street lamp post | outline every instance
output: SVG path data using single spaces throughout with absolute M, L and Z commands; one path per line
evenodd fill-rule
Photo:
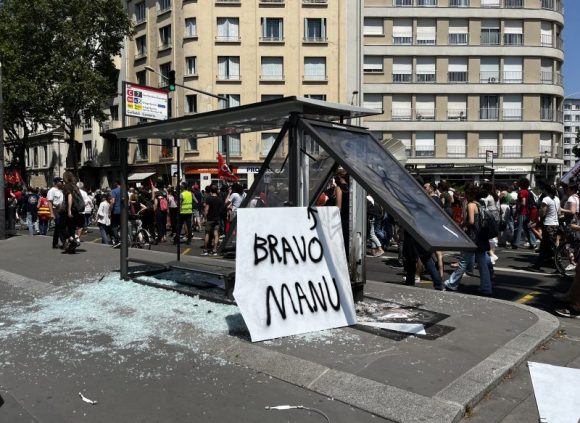
M 0 240 L 6 238 L 6 203 L 5 192 L 4 169 L 4 145 L 3 138 L 4 140 L 3 123 L 3 105 L 2 82 L 2 63 L 0 59 Z

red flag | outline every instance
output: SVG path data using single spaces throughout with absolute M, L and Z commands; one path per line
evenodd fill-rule
M 225 180 L 229 182 L 235 182 L 239 181 L 239 177 L 232 172 L 226 162 L 223 156 L 219 152 L 217 153 L 218 167 L 218 175 L 219 179 Z

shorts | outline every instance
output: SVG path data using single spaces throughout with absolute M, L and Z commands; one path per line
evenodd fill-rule
M 207 221 L 205 224 L 205 229 L 206 233 L 210 233 L 217 229 L 219 229 L 219 222 L 217 221 Z

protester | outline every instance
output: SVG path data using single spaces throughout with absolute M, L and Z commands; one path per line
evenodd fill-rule
M 23 198 L 22 214 L 26 217 L 26 222 L 30 236 L 34 236 L 35 232 L 35 228 L 34 227 L 37 221 L 38 217 L 38 208 L 39 196 L 35 192 L 33 187 L 29 186 L 27 192 Z
M 374 199 L 371 195 L 367 195 L 366 199 L 367 211 L 367 226 L 368 238 L 370 242 L 371 250 L 371 255 L 374 257 L 378 257 L 383 255 L 384 253 L 381 243 L 376 235 L 375 230 L 375 223 L 378 219 L 382 218 L 383 213 L 381 207 L 376 203 Z
M 179 208 L 177 202 L 175 198 L 175 193 L 174 188 L 170 186 L 167 189 L 167 197 L 169 213 L 170 226 L 171 230 L 170 234 L 170 238 L 174 237 L 177 231 L 178 221 Z
M 80 181 L 76 184 L 82 196 L 85 206 L 84 212 L 82 213 L 83 221 L 83 226 L 79 229 L 78 234 L 79 238 L 83 234 L 88 233 L 88 228 L 90 217 L 93 211 L 93 204 L 92 200 L 84 189 L 84 184 Z
M 535 249 L 537 241 L 529 226 L 535 219 L 536 209 L 534 194 L 529 189 L 529 181 L 526 177 L 519 180 L 519 187 L 520 189 L 517 196 L 518 205 L 517 214 L 517 226 L 512 244 L 512 249 L 517 249 L 521 240 L 522 232 L 525 234 L 528 240 L 530 248 Z
M 349 242 L 350 208 L 350 195 L 348 179 L 348 175 L 345 169 L 339 168 L 336 172 L 334 180 L 335 184 L 334 191 L 335 205 L 340 209 L 340 213 L 345 250 L 348 256 L 349 250 Z
M 557 195 L 556 187 L 552 185 L 545 185 L 544 190 L 545 194 L 542 199 L 539 213 L 542 220 L 542 235 L 539 253 L 534 264 L 527 269 L 531 271 L 540 271 L 545 262 L 553 257 L 553 253 L 556 248 L 559 224 L 558 218 L 559 210 L 559 199 Z
M 108 245 L 110 242 L 110 226 L 111 222 L 110 217 L 110 212 L 111 194 L 101 195 L 101 202 L 99 205 L 97 213 L 97 222 L 101 236 L 101 243 Z
M 63 248 L 68 252 L 80 245 L 80 240 L 76 233 L 77 228 L 81 228 L 83 223 L 84 218 L 82 214 L 84 210 L 84 202 L 81 194 L 76 184 L 77 180 L 72 172 L 66 171 L 63 175 L 64 184 L 63 189 L 63 201 L 60 210 L 61 229 L 63 233 L 64 243 Z
M 205 199 L 204 215 L 206 222 L 205 227 L 204 250 L 201 254 L 205 256 L 210 255 L 217 255 L 217 250 L 219 241 L 220 229 L 220 220 L 223 213 L 224 203 L 218 195 L 218 187 L 212 184 L 209 188 L 210 195 Z
M 40 235 L 47 235 L 49 224 L 51 217 L 50 208 L 50 204 L 47 198 L 47 189 L 41 189 L 40 196 L 38 204 L 38 211 L 39 229 Z
M 51 217 L 54 221 L 54 228 L 52 244 L 53 249 L 59 248 L 59 240 L 62 244 L 64 241 L 61 232 L 61 218 L 60 211 L 63 201 L 63 194 L 62 190 L 63 184 L 63 179 L 60 177 L 55 177 L 53 181 L 53 187 L 47 192 L 47 199 L 49 202 Z
M 121 191 L 120 182 L 116 181 L 114 187 L 111 192 L 111 200 L 112 204 L 111 213 L 111 236 L 113 247 L 118 247 L 121 243 L 120 233 L 119 232 L 120 228 L 121 200 Z
M 186 243 L 189 245 L 191 244 L 191 240 L 193 236 L 192 231 L 192 218 L 194 203 L 194 198 L 192 192 L 188 189 L 188 185 L 185 181 L 181 183 L 180 206 L 180 211 L 178 219 L 178 227 L 177 234 L 175 235 L 173 243 L 177 244 L 178 239 L 181 235 L 184 225 L 185 225 L 187 233 L 186 238 L 187 239 Z

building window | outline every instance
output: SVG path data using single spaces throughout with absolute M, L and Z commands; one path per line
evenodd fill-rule
M 436 7 L 437 5 L 437 0 L 416 0 L 417 2 L 417 6 L 420 7 Z
M 226 18 L 217 18 L 217 32 L 216 41 L 221 42 L 236 42 L 240 41 L 239 26 L 239 18 L 228 17 Z
M 240 95 L 238 94 L 220 94 L 220 97 L 225 98 L 227 98 L 227 103 L 225 99 L 220 99 L 219 102 L 219 107 L 220 109 L 224 109 L 230 107 L 236 107 L 240 105 Z
M 136 24 L 144 22 L 146 19 L 146 12 L 145 1 L 141 1 L 143 2 L 136 3 L 135 6 L 135 20 Z
M 137 147 L 136 158 L 139 161 L 144 161 L 148 160 L 148 140 L 146 139 L 138 139 L 137 143 Z
M 194 16 L 193 18 L 189 18 L 185 19 L 185 33 L 184 37 L 187 38 L 193 38 L 197 37 L 197 28 L 196 19 Z
M 394 6 L 399 7 L 412 7 L 413 5 L 413 0 L 394 0 Z
M 552 23 L 550 22 L 542 21 L 541 24 L 541 45 L 547 47 L 552 47 L 553 45 L 553 30 Z
M 484 19 L 481 25 L 481 36 L 480 41 L 481 45 L 500 45 L 500 26 L 498 20 L 494 20 Z
M 42 160 L 41 164 L 43 167 L 47 167 L 48 165 L 48 146 L 44 145 L 46 146 L 42 146 L 42 151 L 41 160 Z
M 507 94 L 503 96 L 503 120 L 522 120 L 522 96 L 517 94 Z
M 114 105 L 110 107 L 110 119 L 113 121 L 118 121 L 119 119 L 119 107 L 118 105 Z
M 34 147 L 33 150 L 33 165 L 32 163 L 33 168 L 38 168 L 39 166 L 39 156 L 38 147 Z
M 276 139 L 277 135 L 277 133 L 262 133 L 261 136 L 261 147 L 260 152 L 261 156 L 266 156 L 269 152 L 273 145 Z
M 374 18 L 364 17 L 364 24 L 363 32 L 365 36 L 384 36 L 384 22 L 383 18 Z
M 522 21 L 516 20 L 506 20 L 504 23 L 504 45 L 523 45 L 523 30 Z
M 218 56 L 218 80 L 240 80 L 240 60 L 239 56 Z
M 417 22 L 417 29 L 416 40 L 417 44 L 422 45 L 436 45 L 436 21 L 433 19 L 419 19 Z
M 545 84 L 552 84 L 554 80 L 553 76 L 553 60 L 549 58 L 542 58 L 541 61 L 541 82 Z
M 283 95 L 281 94 L 265 94 L 261 95 L 260 101 L 263 102 L 281 99 L 283 98 Z
M 118 162 L 120 157 L 119 150 L 119 142 L 116 140 L 110 140 L 108 141 L 109 145 L 109 161 L 112 162 Z
M 383 63 L 384 59 L 383 56 L 369 56 L 365 55 L 364 60 L 363 69 L 364 73 L 383 73 Z
M 146 77 L 147 71 L 138 71 L 140 72 L 136 72 L 136 76 L 137 84 L 140 85 L 146 85 L 147 83 L 147 79 Z
M 495 57 L 482 57 L 480 64 L 480 83 L 500 83 L 499 72 L 499 58 Z
M 173 141 L 174 140 L 165 138 L 161 140 L 161 158 L 165 158 L 165 159 L 169 158 L 173 158 Z
M 398 83 L 408 83 L 412 82 L 412 58 L 410 57 L 395 56 L 393 59 L 392 78 L 393 82 Z
M 189 56 L 191 57 L 186 57 L 185 62 L 186 67 L 185 68 L 185 76 L 196 76 L 197 74 L 197 60 L 196 56 Z
M 147 54 L 147 48 L 146 37 L 144 34 L 143 36 L 137 37 L 135 40 L 136 49 L 135 58 L 141 58 L 146 56 Z
M 481 0 L 481 7 L 500 7 L 501 3 L 499 2 L 502 0 Z
M 363 97 L 363 107 L 367 108 L 374 109 L 381 111 L 383 110 L 383 95 L 381 94 L 367 94 L 365 93 Z
M 163 49 L 166 48 L 170 48 L 171 46 L 171 24 L 166 26 L 159 29 L 159 47 Z
M 434 120 L 436 115 L 435 102 L 435 97 L 432 95 L 417 95 L 416 100 L 416 120 Z
M 190 114 L 191 113 L 197 113 L 197 95 L 193 94 L 194 95 L 186 95 L 186 113 Z
M 413 41 L 413 28 L 411 19 L 395 19 L 393 23 L 393 44 L 400 45 L 411 45 Z
M 306 94 L 305 97 L 311 99 L 315 100 L 326 101 L 326 97 L 327 98 L 325 94 Z
M 479 149 L 478 154 L 479 158 L 486 158 L 486 151 L 492 151 L 495 158 L 499 157 L 498 156 L 498 134 L 495 132 L 480 132 L 479 137 Z
M 261 72 L 260 79 L 267 81 L 280 81 L 284 79 L 283 62 L 283 57 L 261 57 Z
M 158 8 L 159 12 L 163 12 L 167 11 L 171 9 L 171 0 L 159 0 L 158 4 Z
M 499 97 L 496 95 L 484 95 L 480 97 L 480 120 L 498 120 L 499 116 Z
M 448 95 L 448 105 L 447 103 L 448 110 L 447 115 L 449 120 L 456 120 L 463 121 L 467 119 L 467 99 L 466 95 Z
M 449 6 L 452 7 L 469 7 L 470 5 L 470 0 L 449 0 Z
M 435 58 L 431 57 L 418 57 L 416 64 L 416 83 L 432 83 L 436 82 L 436 62 Z
M 233 134 L 231 135 L 225 135 L 219 137 L 219 152 L 222 154 L 226 154 L 225 148 L 226 146 L 226 142 L 228 142 L 229 152 L 229 156 L 241 156 L 241 149 L 240 134 Z
M 552 121 L 554 118 L 554 111 L 552 105 L 553 103 L 552 96 L 540 96 L 540 116 L 541 120 L 546 121 Z M 571 132 L 566 130 L 566 126 L 565 128 L 565 132 Z M 568 127 L 569 131 L 572 128 Z
M 92 144 L 92 140 L 88 140 L 84 142 L 85 154 L 85 161 L 92 161 L 93 159 L 93 153 Z
M 546 152 L 551 155 L 552 153 L 552 134 L 548 132 L 542 132 L 540 135 L 540 143 L 539 148 L 540 146 L 539 154 L 544 154 L 542 153 Z
M 326 72 L 326 57 L 304 57 L 304 80 L 311 81 L 324 81 L 327 79 Z
M 462 158 L 466 157 L 466 134 L 463 132 L 454 132 L 452 133 L 448 133 L 447 138 L 447 158 Z
M 171 69 L 171 62 L 166 62 L 168 63 L 161 64 L 159 68 L 159 74 L 160 72 L 159 79 L 159 86 L 161 87 L 165 87 L 168 85 L 168 81 L 169 73 Z
M 188 137 L 186 140 L 186 150 L 189 151 L 196 151 L 198 150 L 198 146 L 197 139 L 196 137 Z
M 283 41 L 283 19 L 279 18 L 267 18 L 265 17 L 261 19 L 262 41 Z
M 434 132 L 416 132 L 415 151 L 416 157 L 435 157 L 435 147 Z
M 521 158 L 521 146 L 522 142 L 521 137 L 521 133 L 517 132 L 509 132 L 503 134 L 502 145 L 502 156 L 505 158 Z
M 411 108 L 412 101 L 410 95 L 394 95 L 392 98 L 392 120 L 410 120 L 412 116 L 412 106 Z
M 448 83 L 467 83 L 468 79 L 468 62 L 467 58 L 463 57 L 450 57 L 448 64 Z
M 504 7 L 507 8 L 523 8 L 524 2 L 524 0 L 505 0 Z
M 467 45 L 469 36 L 468 31 L 468 21 L 465 19 L 450 19 L 449 25 L 448 44 L 453 45 Z
M 523 61 L 521 57 L 504 57 L 503 74 L 503 83 L 523 83 Z
M 327 38 L 326 29 L 326 18 L 304 18 L 304 41 L 309 42 L 326 42 Z

